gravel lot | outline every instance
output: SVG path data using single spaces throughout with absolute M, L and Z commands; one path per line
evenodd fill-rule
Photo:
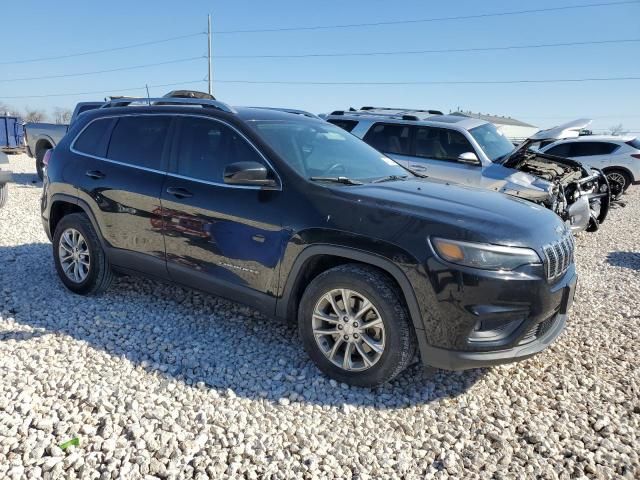
M 347 387 L 324 378 L 307 358 L 293 329 L 264 318 L 246 307 L 190 291 L 135 278 L 123 278 L 103 297 L 85 298 L 67 292 L 57 278 L 39 216 L 40 183 L 34 183 L 33 161 L 24 156 L 10 156 L 18 182 L 11 185 L 8 205 L 0 211 L 0 478 L 224 478 L 442 478 L 446 477 L 545 478 L 640 478 L 640 366 L 638 360 L 640 311 L 640 186 L 627 194 L 628 207 L 615 209 L 599 233 L 579 235 L 577 253 L 580 282 L 568 329 L 552 347 L 539 356 L 519 364 L 461 373 L 430 372 L 414 366 L 391 384 L 374 391 Z M 59 444 L 77 437 L 80 445 L 61 450 Z

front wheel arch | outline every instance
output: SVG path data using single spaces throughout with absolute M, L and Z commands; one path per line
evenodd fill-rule
M 306 277 L 306 269 L 313 263 L 314 259 L 321 258 L 328 260 L 327 266 L 315 272 L 314 277 L 328 269 L 341 264 L 357 262 L 377 268 L 393 279 L 396 283 L 406 305 L 415 331 L 424 331 L 421 312 L 413 288 L 403 271 L 391 261 L 381 256 L 346 247 L 331 245 L 313 245 L 305 248 L 296 259 L 290 271 L 284 286 L 282 296 L 278 301 L 276 307 L 276 316 L 291 321 L 295 319 L 299 302 L 305 287 L 305 278 L 310 282 L 313 278 Z

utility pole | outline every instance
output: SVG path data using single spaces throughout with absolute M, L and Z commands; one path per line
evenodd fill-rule
M 211 16 L 209 13 L 208 18 L 208 32 L 207 36 L 208 40 L 208 94 L 213 95 L 212 91 L 213 91 L 212 63 L 212 45 L 211 22 Z

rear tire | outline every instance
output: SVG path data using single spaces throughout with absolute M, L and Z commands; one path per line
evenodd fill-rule
M 56 227 L 53 239 L 53 253 L 55 266 L 60 279 L 67 288 L 73 292 L 82 295 L 93 295 L 101 293 L 109 287 L 113 279 L 113 274 L 99 239 L 92 224 L 86 215 L 82 213 L 73 213 L 62 218 Z
M 42 181 L 44 177 L 44 156 L 47 150 L 47 148 L 41 148 L 36 151 L 36 166 L 37 174 L 40 180 Z
M 306 351 L 318 368 L 328 376 L 340 382 L 362 387 L 376 387 L 393 379 L 410 365 L 415 355 L 417 342 L 411 322 L 401 294 L 394 282 L 379 270 L 365 265 L 347 264 L 330 269 L 317 276 L 309 285 L 303 294 L 298 313 L 299 331 Z M 348 298 L 348 307 L 342 300 Z
M 8 184 L 5 183 L 0 185 L 0 208 L 1 208 L 6 204 L 8 196 Z
M 607 177 L 610 184 L 611 191 L 613 196 L 617 197 L 626 192 L 632 182 L 632 178 L 628 172 L 624 170 L 615 168 L 605 169 L 603 171 Z M 614 184 L 623 185 L 615 187 L 617 186 Z

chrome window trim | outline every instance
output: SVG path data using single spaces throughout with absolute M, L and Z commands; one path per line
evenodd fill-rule
M 74 138 L 69 146 L 72 153 L 114 164 L 165 175 L 181 179 L 214 186 L 239 189 L 260 190 L 283 191 L 283 183 L 279 174 L 262 152 L 245 135 L 232 125 L 225 121 L 204 115 L 188 114 L 177 113 L 169 114 L 163 112 L 151 113 L 134 113 L 106 115 L 94 119 L 87 123 Z M 84 131 L 93 123 L 100 120 L 127 117 L 136 117 L 139 116 L 165 116 L 170 118 L 175 117 L 186 117 L 201 118 L 220 123 L 231 129 L 246 141 L 256 152 L 277 177 L 277 187 L 267 188 L 261 186 L 243 185 L 230 185 L 225 183 L 209 181 L 165 171 L 139 166 L 86 153 L 80 151 L 75 148 L 75 144 Z

